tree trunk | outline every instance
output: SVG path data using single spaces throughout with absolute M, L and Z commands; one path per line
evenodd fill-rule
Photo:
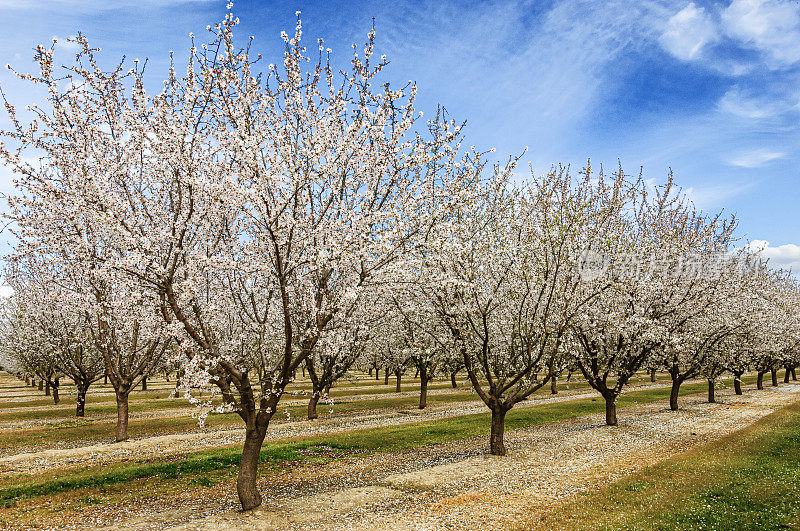
M 656 382 L 656 369 L 654 368 L 653 367 L 650 371 L 650 381 L 652 382 Z
M 76 414 L 77 417 L 85 417 L 85 407 L 87 388 L 83 388 L 79 386 L 77 389 L 77 393 Z
M 419 406 L 417 407 L 420 409 L 424 409 L 426 406 L 427 396 L 428 378 L 426 373 L 421 373 L 421 381 Z
M 107 385 L 108 383 L 108 374 L 106 374 L 108 373 L 104 374 L 104 385 Z
M 389 383 L 389 370 L 388 366 L 385 370 L 384 385 L 388 385 Z
M 604 397 L 606 404 L 606 424 L 609 426 L 617 426 L 616 403 L 616 395 L 609 394 Z
M 796 368 L 793 367 L 791 371 L 792 375 L 792 379 L 793 381 L 797 381 L 798 380 L 796 372 Z
M 553 375 L 551 379 L 551 394 L 553 394 L 554 395 L 558 393 L 557 380 L 557 376 Z
M 308 404 L 308 419 L 313 420 L 318 418 L 317 410 L 316 409 L 320 396 L 319 392 L 313 391 Z
M 38 385 L 38 389 L 39 391 L 43 391 L 44 380 L 40 379 Z
M 371 377 L 372 377 L 373 368 L 372 370 L 372 368 L 368 368 L 368 376 Z
M 763 380 L 764 372 L 759 371 L 757 377 L 757 389 L 762 390 L 763 390 Z
M 396 392 L 399 393 L 401 392 L 401 373 L 398 371 L 395 372 L 396 378 Z
M 45 396 L 51 396 L 51 388 L 49 380 L 45 382 Z M 787 381 L 788 383 L 788 378 Z
M 506 449 L 504 443 L 504 424 L 506 412 L 502 407 L 498 407 L 492 410 L 491 430 L 490 441 L 490 451 L 492 455 L 497 455 L 502 456 L 506 455 Z
M 258 472 L 258 465 L 260 456 L 260 452 L 267 429 L 261 430 L 256 428 L 247 430 L 240 464 L 237 479 L 237 491 L 241 505 L 243 510 L 249 510 L 259 506 L 262 502 L 262 498 L 257 486 Z
M 682 383 L 681 379 L 673 379 L 672 384 L 670 396 L 670 408 L 673 412 L 678 410 L 678 402 L 679 390 Z
M 742 389 L 740 376 L 739 375 L 735 375 L 734 382 L 734 387 L 736 395 L 741 395 L 743 394 Z
M 147 391 L 147 376 L 144 376 L 142 379 L 142 391 Z
M 777 369 L 771 369 L 771 378 L 772 386 L 777 387 L 778 385 Z
M 457 373 L 453 372 L 450 374 L 451 384 L 452 388 L 457 388 L 456 374 Z
M 52 389 L 52 394 L 53 400 L 56 405 L 60 403 L 59 390 L 58 379 L 56 379 L 55 384 Z
M 716 403 L 715 396 L 715 380 L 711 379 L 708 379 L 708 402 L 711 403 Z
M 379 372 L 380 372 L 378 367 L 375 367 L 375 380 L 378 381 L 379 381 L 380 377 L 379 376 Z
M 129 397 L 128 393 L 117 392 L 116 394 L 117 410 L 117 420 L 115 438 L 116 442 L 120 442 L 128 439 L 128 429 L 129 407 L 128 399 Z
M 788 383 L 790 382 L 791 370 L 789 366 L 787 365 L 785 368 L 785 370 L 784 383 Z

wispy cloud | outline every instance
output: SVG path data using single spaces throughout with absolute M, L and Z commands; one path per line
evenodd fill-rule
M 191 4 L 210 3 L 217 2 L 217 0 L 99 0 L 48 0 L 48 7 L 54 7 L 69 8 L 78 7 L 84 10 L 103 11 L 120 9 L 124 8 L 139 7 L 151 8 L 156 7 L 169 7 L 178 4 Z M 42 9 L 42 2 L 39 0 L 0 0 L 0 10 L 11 10 Z
M 63 51 L 73 52 L 77 51 L 79 47 L 78 43 L 73 40 L 77 37 L 74 35 L 65 38 L 54 35 L 52 38 L 55 44 L 56 49 L 65 50 Z
M 738 154 L 728 159 L 728 164 L 745 168 L 754 168 L 763 166 L 772 161 L 786 157 L 786 152 L 779 152 L 763 148 Z
M 740 57 L 732 49 L 748 50 L 761 56 L 760 64 L 774 70 L 789 68 L 800 62 L 800 3 L 790 0 L 733 0 L 730 4 L 716 12 L 689 3 L 666 20 L 660 40 L 662 46 L 675 57 L 684 61 L 697 61 L 703 59 L 709 67 L 734 76 L 747 74 L 754 66 Z M 703 49 L 717 46 L 716 53 L 702 54 Z
M 720 110 L 740 117 L 753 119 L 770 118 L 792 111 L 797 111 L 800 99 L 793 91 L 795 89 L 783 89 L 792 91 L 784 94 L 774 92 L 763 86 L 759 88 L 761 92 L 756 94 L 749 93 L 737 85 L 726 92 L 719 101 L 718 106 Z
M 735 0 L 721 13 L 721 20 L 728 35 L 737 40 L 744 46 L 754 48 L 763 54 L 772 68 L 780 68 L 793 65 L 800 61 L 800 4 L 794 1 L 770 0 Z
M 771 267 L 776 268 L 791 269 L 794 274 L 800 272 L 800 246 L 793 244 L 788 244 L 776 246 L 771 246 L 769 242 L 765 240 L 753 240 L 746 247 L 759 253 L 763 258 L 768 260 Z
M 683 191 L 686 195 L 698 209 L 705 210 L 719 209 L 729 200 L 750 191 L 757 183 L 754 180 L 749 182 L 742 183 L 696 186 L 687 188 Z
M 673 55 L 682 60 L 690 60 L 699 56 L 703 48 L 707 43 L 719 40 L 718 29 L 715 23 L 702 7 L 697 7 L 693 2 L 688 5 L 669 19 L 665 29 L 660 38 L 662 45 Z

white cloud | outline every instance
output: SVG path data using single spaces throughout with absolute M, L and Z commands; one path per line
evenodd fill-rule
M 791 96 L 770 94 L 753 97 L 746 94 L 738 87 L 734 87 L 723 95 L 718 104 L 719 110 L 744 118 L 758 119 L 775 117 L 793 110 L 798 110 L 798 102 L 799 98 L 795 95 Z
M 787 153 L 774 151 L 763 148 L 755 150 L 741 153 L 727 160 L 727 162 L 731 165 L 747 168 L 754 168 L 762 166 L 772 161 L 785 157 Z
M 54 35 L 52 38 L 55 43 L 56 50 L 58 49 L 70 52 L 76 52 L 79 48 L 78 43 L 73 40 L 77 37 L 75 35 L 65 38 Z
M 719 39 L 717 26 L 702 6 L 698 8 L 693 2 L 688 5 L 669 19 L 666 27 L 659 40 L 666 50 L 679 59 L 688 61 L 699 57 L 704 46 Z
M 754 181 L 745 183 L 688 187 L 684 191 L 685 194 L 698 209 L 705 210 L 717 209 L 724 205 L 725 201 L 733 197 L 743 194 L 752 188 L 757 183 Z
M 800 270 L 800 246 L 793 244 L 788 244 L 777 246 L 770 246 L 769 242 L 764 240 L 754 240 L 745 247 L 757 251 L 764 258 L 769 260 L 769 265 L 774 268 L 791 269 L 795 274 Z
M 733 0 L 729 7 L 723 10 L 721 17 L 725 30 L 728 35 L 746 45 L 766 54 L 770 68 L 779 68 L 792 65 L 800 61 L 800 6 L 797 2 L 780 0 Z
M 71 8 L 79 7 L 82 9 L 90 9 L 94 11 L 113 10 L 123 8 L 130 8 L 145 7 L 149 8 L 160 7 L 167 7 L 179 4 L 194 4 L 215 2 L 217 0 L 48 0 L 52 5 L 60 7 Z M 40 0 L 0 0 L 0 9 L 35 9 L 40 10 L 42 7 Z

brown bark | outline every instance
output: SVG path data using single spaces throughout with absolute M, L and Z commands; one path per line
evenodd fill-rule
M 457 388 L 456 373 L 454 372 L 450 373 L 451 383 L 452 388 Z
M 309 400 L 308 407 L 308 419 L 313 420 L 318 418 L 317 410 L 316 409 L 320 396 L 318 392 L 313 392 Z
M 762 390 L 763 390 L 763 380 L 764 372 L 759 371 L 757 377 L 757 389 Z
M 56 385 L 53 386 L 52 390 L 52 394 L 53 400 L 56 405 L 60 403 L 60 402 L 58 380 L 57 378 L 56 381 Z
M 396 381 L 396 392 L 399 393 L 401 392 L 401 376 L 402 376 L 400 371 L 395 371 Z
M 606 408 L 606 424 L 609 426 L 617 426 L 616 403 L 616 395 L 610 393 L 605 396 Z
M 650 370 L 650 381 L 652 382 L 656 382 L 656 370 L 657 369 L 653 368 L 651 369 Z
M 145 375 L 142 379 L 142 391 L 146 391 L 147 389 L 147 378 Z
M 39 391 L 43 391 L 43 387 L 44 383 L 43 379 L 39 379 L 38 385 L 38 389 Z
M 81 387 L 79 386 L 77 389 L 76 414 L 77 417 L 85 417 L 85 407 L 87 388 Z
M 708 402 L 711 403 L 716 403 L 715 396 L 715 380 L 711 379 L 708 379 Z
M 777 387 L 778 385 L 777 369 L 771 369 L 771 380 L 772 386 Z
M 785 370 L 784 383 L 788 383 L 790 382 L 791 370 L 789 366 L 787 365 L 785 368 Z
M 679 390 L 683 380 L 677 379 L 673 379 L 672 384 L 670 395 L 670 408 L 673 412 L 678 410 L 678 402 Z
M 792 377 L 793 381 L 797 381 L 798 380 L 796 372 L 796 368 L 792 368 L 791 373 L 792 373 Z
M 116 442 L 120 442 L 128 439 L 129 401 L 128 403 L 129 396 L 127 393 L 121 392 L 116 392 L 117 412 L 117 421 L 115 435 Z
M 743 394 L 740 376 L 736 375 L 734 379 L 734 384 L 735 394 L 737 395 L 741 395 Z
M 257 487 L 258 471 L 258 465 L 260 456 L 260 452 L 266 432 L 266 425 L 263 429 L 253 428 L 247 428 L 246 435 L 242 455 L 237 478 L 237 491 L 241 505 L 243 510 L 249 510 L 259 506 L 262 502 L 262 497 Z
M 51 396 L 51 388 L 50 383 L 51 382 L 47 381 L 45 383 L 45 396 Z
M 427 396 L 428 378 L 426 373 L 422 373 L 421 378 L 420 397 L 418 409 L 424 409 L 426 406 Z
M 557 376 L 554 374 L 551 379 L 550 385 L 551 389 L 551 394 L 556 395 L 554 394 L 558 394 L 557 380 Z
M 388 385 L 389 381 L 389 369 L 388 366 L 385 370 L 384 383 L 384 385 Z
M 504 425 L 506 410 L 500 406 L 497 406 L 492 409 L 492 413 L 490 443 L 490 451 L 492 455 L 497 455 L 502 456 L 506 455 L 506 449 L 504 443 Z

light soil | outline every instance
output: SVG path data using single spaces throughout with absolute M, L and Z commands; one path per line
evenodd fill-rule
M 487 436 L 387 454 L 371 454 L 279 471 L 263 476 L 260 487 L 266 499 L 262 507 L 247 513 L 224 509 L 236 505 L 232 499 L 212 503 L 204 496 L 191 503 L 177 505 L 148 515 L 120 520 L 106 528 L 200 530 L 265 529 L 504 529 L 535 525 L 539 516 L 580 495 L 675 454 L 716 439 L 743 428 L 783 406 L 800 400 L 800 385 L 788 384 L 759 391 L 748 389 L 741 397 L 728 390 L 719 391 L 716 404 L 705 403 L 699 394 L 682 399 L 682 409 L 673 413 L 663 402 L 621 409 L 618 427 L 605 427 L 601 414 L 506 432 L 507 457 L 486 456 Z M 227 484 L 214 489 L 217 501 Z
M 22 472 L 29 473 L 96 465 L 114 462 L 182 454 L 189 452 L 211 448 L 242 444 L 244 440 L 244 429 L 236 428 L 157 436 L 130 440 L 119 443 L 110 442 L 76 447 L 45 449 L 0 457 L 0 476 Z M 391 426 L 489 412 L 481 401 L 429 405 L 424 411 L 413 407 L 405 409 L 384 409 L 318 419 L 313 421 L 303 420 L 288 421 L 280 415 L 274 418 L 267 432 L 266 442 L 312 435 L 320 435 L 372 428 Z M 558 395 L 533 395 L 532 399 L 517 404 L 515 408 L 535 407 L 539 405 L 588 398 L 599 399 L 596 391 L 583 389 L 577 390 L 561 390 Z M 629 386 L 630 390 L 640 390 L 665 387 L 666 381 L 657 383 L 633 384 Z M 144 412 L 153 417 L 167 417 L 169 413 L 159 415 L 155 412 Z M 133 412 L 130 418 L 138 418 Z M 320 408 L 327 407 L 321 403 Z

